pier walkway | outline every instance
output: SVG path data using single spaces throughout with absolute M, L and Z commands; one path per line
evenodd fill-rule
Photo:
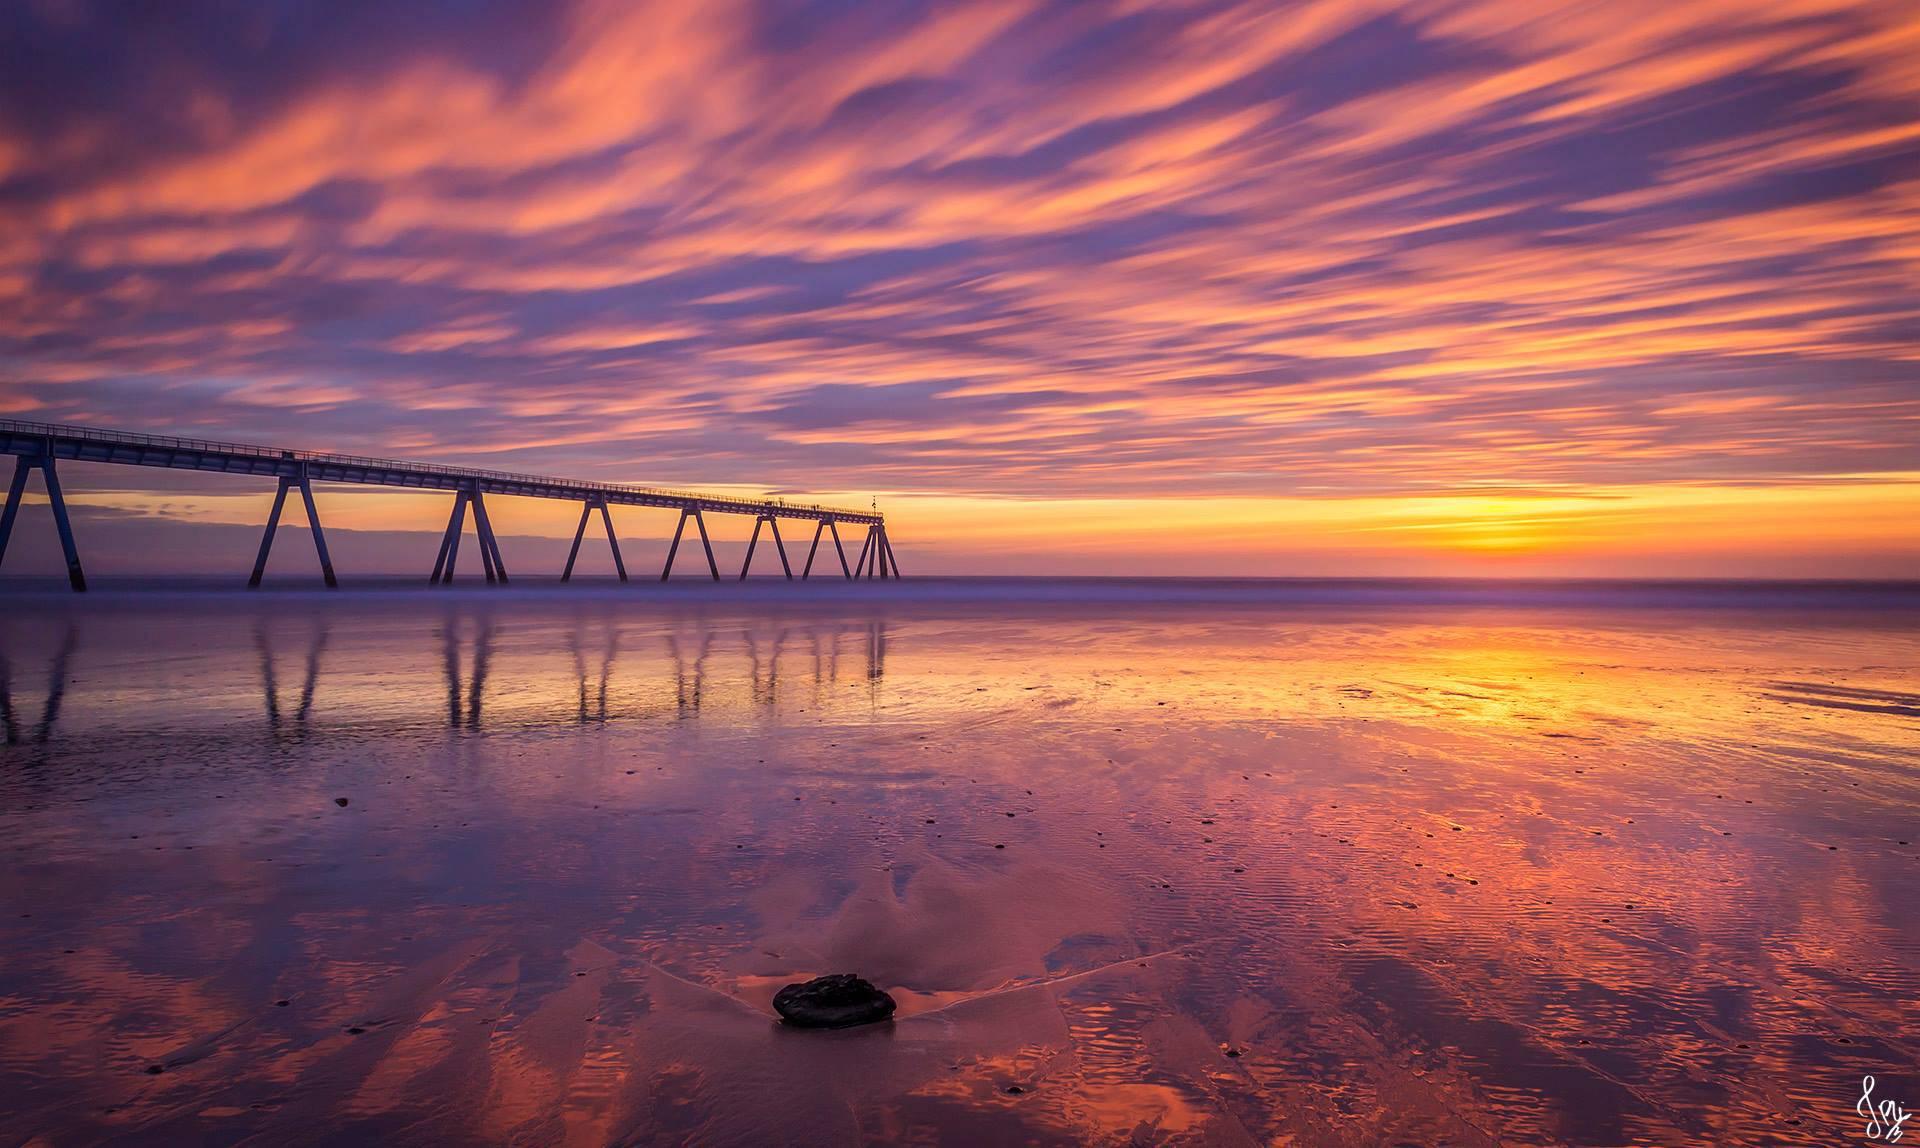
M 570 579 L 589 520 L 598 512 L 606 531 L 620 581 L 628 578 L 608 509 L 612 504 L 681 510 L 660 580 L 668 579 L 688 520 L 695 524 L 713 581 L 721 578 L 704 521 L 704 513 L 752 515 L 756 522 L 739 578 L 746 579 L 764 526 L 768 529 L 787 580 L 795 579 L 779 530 L 780 518 L 817 524 L 800 580 L 809 578 L 824 535 L 830 535 L 845 579 L 900 577 L 881 513 L 772 499 L 757 499 L 465 467 L 155 435 L 106 429 L 0 419 L 0 453 L 17 457 L 0 524 L 1 564 L 31 473 L 41 472 L 74 591 L 85 591 L 86 583 L 55 463 L 67 461 L 190 470 L 272 478 L 279 484 L 248 585 L 260 585 L 286 498 L 295 489 L 303 500 L 326 586 L 338 587 L 314 498 L 314 483 L 373 485 L 451 492 L 455 498 L 429 582 L 452 582 L 469 507 L 487 582 L 508 584 L 506 565 L 487 513 L 486 495 L 503 495 L 579 502 L 581 514 L 562 579 Z M 839 523 L 869 527 L 858 561 L 849 566 L 838 530 Z

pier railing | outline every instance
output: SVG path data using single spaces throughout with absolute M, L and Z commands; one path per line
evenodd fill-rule
M 627 579 L 607 508 L 610 504 L 663 507 L 682 511 L 661 579 L 668 577 L 687 520 L 696 522 L 713 579 L 720 579 L 704 524 L 704 512 L 755 515 L 756 522 L 740 578 L 745 579 L 763 526 L 769 527 L 786 576 L 793 576 L 779 532 L 779 518 L 815 521 L 816 531 L 802 579 L 809 577 L 823 532 L 831 531 L 845 577 L 899 577 L 881 513 L 768 497 L 754 498 L 480 468 L 71 425 L 0 419 L 0 454 L 16 455 L 16 467 L 0 526 L 1 562 L 29 473 L 43 472 L 75 590 L 85 586 L 55 470 L 56 459 L 276 477 L 280 483 L 251 582 L 259 584 L 287 493 L 297 488 L 305 502 L 327 585 L 336 585 L 313 498 L 312 482 L 410 487 L 454 491 L 455 501 L 431 582 L 451 581 L 467 507 L 472 506 L 487 581 L 507 582 L 505 566 L 487 516 L 485 494 L 579 501 L 584 508 L 563 579 L 570 578 L 587 522 L 597 508 L 605 524 L 621 580 Z M 848 567 L 837 530 L 838 522 L 869 526 L 858 571 Z
M 751 499 L 670 488 L 552 477 L 527 473 L 301 449 L 271 448 L 257 445 L 187 437 L 155 435 L 93 427 L 0 419 L 0 435 L 48 438 L 166 450 L 253 457 L 272 461 L 291 460 L 376 470 L 417 471 L 462 480 L 484 480 L 526 487 L 558 487 L 638 496 L 677 502 L 736 505 L 746 508 L 777 508 L 785 512 L 830 515 L 841 521 L 869 523 L 881 517 L 874 512 L 773 498 Z

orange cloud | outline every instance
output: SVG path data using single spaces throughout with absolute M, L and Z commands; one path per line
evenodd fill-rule
M 1149 4 L 985 0 L 928 10 L 826 14 L 790 27 L 755 5 L 591 2 L 519 14 L 527 34 L 476 47 L 451 34 L 395 43 L 375 58 L 296 57 L 264 84 L 216 52 L 171 62 L 172 119 L 124 98 L 104 116 L 44 107 L 0 122 L 0 340 L 0 408 L 76 420 L 201 423 L 346 449 L 518 456 L 531 468 L 612 473 L 644 462 L 687 484 L 760 475 L 769 483 L 1068 499 L 1477 497 L 1488 485 L 1561 490 L 1748 488 L 1911 471 L 1920 461 L 1912 331 L 1920 320 L 1920 169 L 1914 166 L 1920 19 L 1909 4 L 1634 0 L 1623 8 L 1493 1 Z M 1574 538 L 1518 511 L 1474 538 Z M 1383 535 L 1417 548 L 1446 531 L 1422 526 Z

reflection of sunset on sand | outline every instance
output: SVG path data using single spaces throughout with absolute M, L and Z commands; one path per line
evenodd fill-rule
M 1093 603 L 797 600 L 790 609 L 683 600 L 651 606 L 588 589 L 512 603 L 370 594 L 287 614 L 273 596 L 236 611 L 190 600 L 10 614 L 0 632 L 8 733 L 0 1075 L 24 1132 L 57 1127 L 159 1140 L 327 1135 L 367 1143 L 431 1126 L 440 1140 L 777 1142 L 1158 1140 L 1199 1143 L 1764 1143 L 1797 1127 L 1825 1134 L 1867 1073 L 1913 1064 L 1916 898 L 1916 630 L 1898 614 L 1773 608 L 1169 605 L 1153 620 Z M 782 1031 L 768 1004 L 783 983 L 855 969 L 899 998 L 891 1026 L 825 1034 Z

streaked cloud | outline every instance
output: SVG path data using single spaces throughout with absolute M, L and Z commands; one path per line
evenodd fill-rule
M 1468 499 L 1521 490 L 1911 488 L 1920 445 L 1920 16 L 1911 3 L 1523 2 L 1059 3 L 1025 0 L 936 5 L 491 3 L 461 15 L 374 5 L 137 11 L 77 2 L 15 6 L 1 24 L 0 194 L 0 413 L 452 458 L 667 483 L 731 482 L 983 499 Z

